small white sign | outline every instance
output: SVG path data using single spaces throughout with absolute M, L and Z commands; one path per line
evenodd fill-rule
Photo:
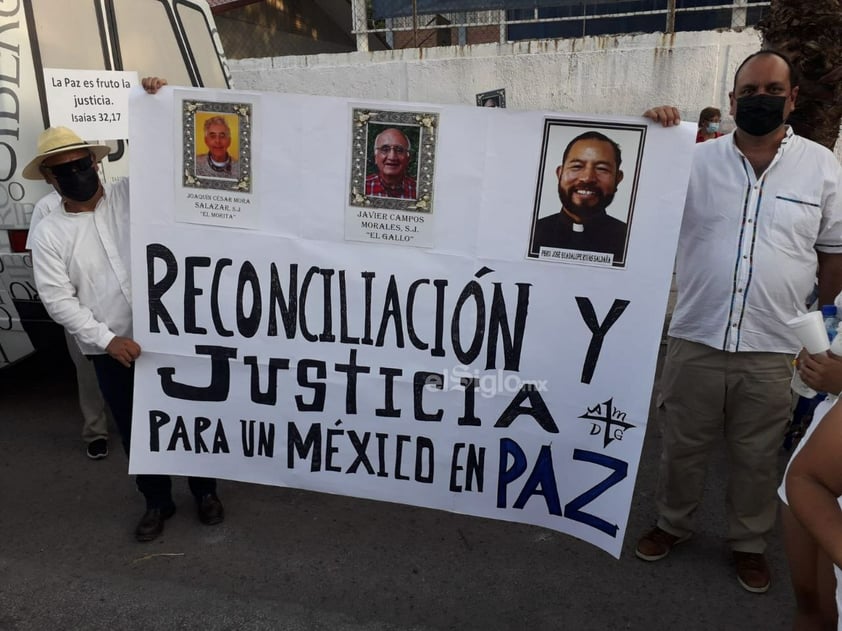
M 63 69 L 44 69 L 44 76 L 48 108 L 51 126 L 67 126 L 85 139 L 114 140 L 128 138 L 128 97 L 130 89 L 139 84 L 137 73 L 133 71 L 110 71 Z

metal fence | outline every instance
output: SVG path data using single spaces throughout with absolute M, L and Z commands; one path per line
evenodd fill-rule
M 731 28 L 736 29 L 755 25 L 769 8 L 769 0 L 734 0 L 728 3 L 721 0 L 351 0 L 358 50 L 389 48 L 393 49 L 518 41 L 523 40 L 565 38 L 643 32 L 665 32 L 710 30 Z

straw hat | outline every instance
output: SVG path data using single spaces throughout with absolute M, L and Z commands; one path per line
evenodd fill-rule
M 42 162 L 50 156 L 71 150 L 88 148 L 95 156 L 97 163 L 110 153 L 110 148 L 105 145 L 85 142 L 73 131 L 65 127 L 50 127 L 40 134 L 37 144 L 38 155 L 23 168 L 22 175 L 25 179 L 36 180 L 45 179 L 40 169 Z

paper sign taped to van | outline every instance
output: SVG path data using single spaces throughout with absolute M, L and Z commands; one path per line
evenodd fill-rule
M 108 71 L 61 69 L 44 69 L 44 78 L 48 108 L 51 126 L 65 126 L 74 130 L 83 138 L 90 140 L 115 140 L 128 138 L 128 94 L 130 89 L 139 83 L 137 73 L 133 71 Z

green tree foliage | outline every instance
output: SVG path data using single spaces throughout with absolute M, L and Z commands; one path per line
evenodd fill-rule
M 764 47 L 786 54 L 800 74 L 800 89 L 795 110 L 788 121 L 797 133 L 832 149 L 838 137 L 842 120 L 842 34 L 842 7 L 839 0 L 772 0 L 770 9 L 758 26 L 764 37 Z

